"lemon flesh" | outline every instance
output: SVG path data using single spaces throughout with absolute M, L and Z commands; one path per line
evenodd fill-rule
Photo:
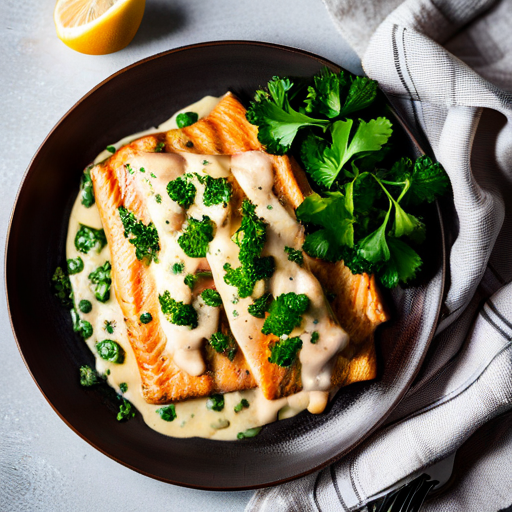
M 58 37 L 69 47 L 81 53 L 93 55 L 101 55 L 119 51 L 129 44 L 135 35 L 140 25 L 145 10 L 145 0 L 58 0 L 54 12 L 54 19 Z

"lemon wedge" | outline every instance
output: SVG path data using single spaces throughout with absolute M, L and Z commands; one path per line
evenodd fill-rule
M 54 12 L 54 19 L 58 37 L 69 47 L 78 52 L 93 55 L 101 55 L 116 52 L 128 45 L 135 35 L 140 25 L 145 10 L 145 0 L 58 0 Z

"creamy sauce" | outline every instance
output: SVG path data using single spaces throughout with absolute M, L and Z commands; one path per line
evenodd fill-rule
M 96 358 L 96 368 L 120 394 L 120 383 L 126 383 L 128 388 L 123 395 L 138 409 L 148 426 L 163 434 L 175 437 L 201 437 L 228 440 L 236 438 L 239 432 L 292 416 L 307 408 L 314 413 L 322 412 L 327 402 L 334 356 L 346 346 L 349 338 L 335 321 L 318 282 L 307 268 L 288 261 L 284 246 L 300 249 L 302 228 L 272 192 L 274 178 L 269 159 L 262 153 L 252 152 L 232 157 L 155 153 L 137 157 L 130 163 L 135 172 L 136 185 L 145 196 L 149 214 L 159 234 L 161 247 L 157 261 L 150 264 L 159 295 L 168 289 L 174 299 L 192 305 L 198 313 L 198 327 L 194 329 L 170 323 L 160 311 L 161 323 L 168 341 L 167 348 L 180 368 L 192 375 L 201 375 L 207 369 L 200 353 L 204 340 L 218 330 L 219 309 L 207 306 L 196 291 L 192 291 L 184 282 L 184 277 L 201 269 L 205 259 L 186 257 L 177 240 L 188 224 L 183 209 L 168 197 L 166 189 L 168 182 L 186 173 L 206 173 L 215 178 L 234 176 L 250 200 L 257 205 L 256 213 L 268 223 L 267 241 L 262 255 L 274 255 L 277 270 L 267 286 L 274 296 L 292 291 L 309 295 L 310 306 L 301 323 L 289 336 L 300 336 L 303 342 L 300 358 L 304 391 L 280 400 L 267 401 L 259 389 L 224 394 L 225 405 L 221 413 L 206 408 L 207 398 L 189 400 L 175 404 L 177 418 L 171 422 L 164 422 L 156 412 L 161 406 L 147 403 L 142 396 L 140 375 L 135 357 L 128 338 L 123 316 L 112 286 L 109 301 L 101 303 L 95 299 L 88 275 L 111 258 L 107 245 L 99 253 L 93 249 L 87 254 L 78 253 L 73 241 L 81 223 L 97 229 L 102 227 L 97 205 L 84 208 L 78 195 L 70 217 L 67 241 L 67 258 L 81 257 L 84 263 L 84 271 L 70 276 L 79 317 L 92 323 L 93 334 L 86 342 Z M 204 187 L 197 178 L 191 178 L 197 190 L 195 202 L 187 212 L 188 216 L 198 219 L 207 214 L 217 227 L 206 258 L 210 267 L 233 333 L 243 352 L 247 354 L 259 348 L 252 334 L 261 332 L 263 321 L 248 314 L 247 309 L 254 299 L 264 292 L 265 282 L 258 282 L 251 298 L 240 299 L 236 297 L 236 288 L 225 284 L 223 265 L 227 262 L 238 267 L 238 248 L 230 236 L 238 226 L 233 226 L 230 206 L 220 205 L 205 207 L 202 202 Z M 124 364 L 111 363 L 99 358 L 95 344 L 104 339 L 111 339 L 120 344 L 126 354 Z M 177 113 L 160 127 L 127 137 L 112 146 L 116 148 L 144 135 L 176 128 Z M 207 97 L 179 112 L 194 111 L 204 118 L 214 107 L 219 99 Z M 85 314 L 78 311 L 78 302 L 84 298 L 93 304 L 92 312 Z M 233 409 L 244 397 L 251 405 L 236 414 Z M 174 263 L 183 263 L 185 268 L 182 274 L 172 273 Z M 96 158 L 95 164 L 110 156 L 110 152 L 104 151 Z M 319 332 L 318 344 L 310 343 L 313 331 Z M 115 331 L 110 335 L 106 330 L 107 321 Z

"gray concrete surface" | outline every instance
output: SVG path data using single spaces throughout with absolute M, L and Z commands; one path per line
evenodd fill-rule
M 360 72 L 359 60 L 335 30 L 321 0 L 147 0 L 146 12 L 139 31 L 131 44 L 120 52 L 105 56 L 86 56 L 70 50 L 56 38 L 52 16 L 55 0 L 0 0 L 0 137 L 2 152 L 0 163 L 0 242 L 3 247 L 13 202 L 24 172 L 37 148 L 60 117 L 93 86 L 123 67 L 158 52 L 188 44 L 210 40 L 243 39 L 275 42 L 312 51 L 343 65 L 352 71 Z M 70 430 L 50 408 L 32 380 L 21 359 L 11 331 L 3 292 L 0 298 L 0 506 L 1 512 L 44 511 L 168 511 L 242 511 L 251 496 L 251 492 L 227 493 L 206 492 L 176 487 L 147 478 L 118 464 L 95 450 Z

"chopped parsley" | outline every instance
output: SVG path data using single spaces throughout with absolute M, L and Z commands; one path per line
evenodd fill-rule
M 71 314 L 73 325 L 73 330 L 79 334 L 83 339 L 87 339 L 92 336 L 93 332 L 92 325 L 87 321 L 81 319 L 75 309 L 71 309 Z
M 156 194 L 155 197 L 155 201 L 159 204 L 161 204 L 162 200 L 162 198 L 160 194 Z
M 116 148 L 114 146 L 110 145 L 111 146 L 107 146 L 106 149 L 109 152 L 113 154 L 116 152 Z
M 221 332 L 217 332 L 213 334 L 209 340 L 209 343 L 216 352 L 225 355 L 232 362 L 236 354 L 237 348 L 235 343 L 232 338 L 226 335 Z
M 80 273 L 84 268 L 84 264 L 82 259 L 79 255 L 77 258 L 73 259 L 68 259 L 67 262 L 67 270 L 69 275 Z
M 171 199 L 179 204 L 182 208 L 187 209 L 193 204 L 197 191 L 195 185 L 190 181 L 193 175 L 187 174 L 177 178 L 174 180 L 169 182 L 167 186 L 167 193 Z
M 316 331 L 314 331 L 311 335 L 310 341 L 312 344 L 316 344 L 318 342 L 319 338 L 319 333 Z
M 215 394 L 213 395 L 207 399 L 206 405 L 207 409 L 219 412 L 223 410 L 225 404 L 224 401 L 224 396 L 220 394 Z
M 87 365 L 85 365 L 80 367 L 80 385 L 84 387 L 91 387 L 95 385 L 99 384 L 103 381 L 98 375 L 94 369 Z
M 207 160 L 203 160 L 202 164 L 205 165 L 205 166 L 210 164 L 211 163 Z
M 248 306 L 248 313 L 257 318 L 265 318 L 265 314 L 268 310 L 269 304 L 272 299 L 272 295 L 269 293 L 267 293 L 255 300 L 252 304 Z
M 203 196 L 203 204 L 208 207 L 222 203 L 225 208 L 228 204 L 232 194 L 232 188 L 226 178 L 221 178 L 215 179 L 208 175 L 204 176 L 198 176 L 199 181 L 205 185 L 205 190 Z
M 185 278 L 184 277 L 184 282 L 192 291 L 194 287 L 198 279 L 199 278 L 195 275 L 193 274 L 187 274 Z
M 234 408 L 234 412 L 237 413 L 241 412 L 244 408 L 249 408 L 250 406 L 249 402 L 244 397 Z
M 87 254 L 90 250 L 95 248 L 98 253 L 100 252 L 107 243 L 106 237 L 103 229 L 97 229 L 81 224 L 75 238 L 74 242 L 76 249 L 80 252 Z
M 116 327 L 116 322 L 114 321 L 105 320 L 104 325 L 104 329 L 107 333 L 112 334 L 114 333 L 115 325 Z
M 93 167 L 92 165 L 86 168 L 83 173 L 81 178 L 80 187 L 80 191 L 81 203 L 87 208 L 91 207 L 94 204 L 95 200 L 93 185 L 92 178 L 91 180 L 90 172 Z
M 147 324 L 151 322 L 153 319 L 151 313 L 147 312 L 143 313 L 142 313 L 139 318 L 141 323 L 143 324 Z
M 182 274 L 184 272 L 185 266 L 183 262 L 172 264 L 171 271 L 174 275 Z
M 57 297 L 63 306 L 69 309 L 73 308 L 74 302 L 74 297 L 73 292 L 70 281 L 68 276 L 61 267 L 57 267 L 52 277 L 52 286 L 54 295 Z
M 176 121 L 178 128 L 184 128 L 193 124 L 197 122 L 199 118 L 198 114 L 194 112 L 187 112 L 183 113 L 177 114 Z
M 91 272 L 88 277 L 92 284 L 94 284 L 94 294 L 97 300 L 104 303 L 110 298 L 111 276 L 111 265 L 109 261 L 106 261 L 103 266 L 98 267 L 95 271 Z
M 303 254 L 301 250 L 297 250 L 291 247 L 287 246 L 285 246 L 285 251 L 288 255 L 288 260 L 296 263 L 300 266 L 302 266 L 304 261 Z
M 177 301 L 172 298 L 169 291 L 165 291 L 163 295 L 159 295 L 159 300 L 162 312 L 168 321 L 176 325 L 188 326 L 192 329 L 196 328 L 198 324 L 198 318 L 197 313 L 192 305 Z
M 275 267 L 275 262 L 272 256 L 264 257 L 260 257 L 266 238 L 266 225 L 262 219 L 258 218 L 255 212 L 255 206 L 249 200 L 244 200 L 242 207 L 242 218 L 241 225 L 232 238 L 234 242 L 240 247 L 239 255 L 240 267 L 232 268 L 231 264 L 227 263 L 223 267 L 226 272 L 224 280 L 227 284 L 238 288 L 238 297 L 245 298 L 252 294 L 255 285 L 258 280 L 272 277 Z
M 263 427 L 255 427 L 253 428 L 247 429 L 247 430 L 243 432 L 239 432 L 237 435 L 237 439 L 243 439 L 256 437 L 261 431 Z
M 117 421 L 125 421 L 135 417 L 135 410 L 132 404 L 127 400 L 123 398 L 121 403 L 119 407 L 119 411 L 117 415 Z
M 127 383 L 124 382 L 119 384 L 120 391 L 124 394 L 128 390 L 128 386 Z
M 109 339 L 105 339 L 96 343 L 96 349 L 100 357 L 105 360 L 113 363 L 120 364 L 124 362 L 125 357 L 125 353 L 122 347 L 115 341 Z
M 294 328 L 300 326 L 302 319 L 302 314 L 306 311 L 309 306 L 309 298 L 304 294 L 296 294 L 293 292 L 279 295 L 271 304 L 269 308 L 269 314 L 266 319 L 262 329 L 262 333 L 267 334 L 273 334 L 279 337 L 290 334 Z
M 92 310 L 92 304 L 89 300 L 83 299 L 79 302 L 78 306 L 79 310 L 83 313 L 87 314 L 88 313 Z
M 157 152 L 163 152 L 165 148 L 165 142 L 159 142 L 156 146 L 154 151 Z
M 201 296 L 206 305 L 210 306 L 211 307 L 218 307 L 222 305 L 222 299 L 220 295 L 216 290 L 210 289 L 205 289 L 201 294 Z
M 152 222 L 147 226 L 141 221 L 137 220 L 135 216 L 132 212 L 121 206 L 118 209 L 124 229 L 124 234 L 125 238 L 129 238 L 129 242 L 135 246 L 135 253 L 138 260 L 145 261 L 148 265 L 153 261 L 158 262 L 158 253 L 160 249 L 158 233 Z
M 162 407 L 156 410 L 156 413 L 158 413 L 161 419 L 168 422 L 174 421 L 177 417 L 176 409 L 174 404 L 170 404 L 170 405 Z
M 271 354 L 267 361 L 274 363 L 282 367 L 288 367 L 293 364 L 297 356 L 298 351 L 302 348 L 302 340 L 298 337 L 294 337 L 281 340 L 273 344 L 270 348 Z
M 194 258 L 205 258 L 208 251 L 208 245 L 213 239 L 214 225 L 208 216 L 203 216 L 202 220 L 197 220 L 193 218 L 188 219 L 188 224 L 183 234 L 178 239 L 178 243 L 187 256 Z
M 127 163 L 126 165 L 125 163 L 125 168 L 129 173 L 129 174 L 133 175 L 135 174 L 135 170 L 133 169 L 129 163 Z

